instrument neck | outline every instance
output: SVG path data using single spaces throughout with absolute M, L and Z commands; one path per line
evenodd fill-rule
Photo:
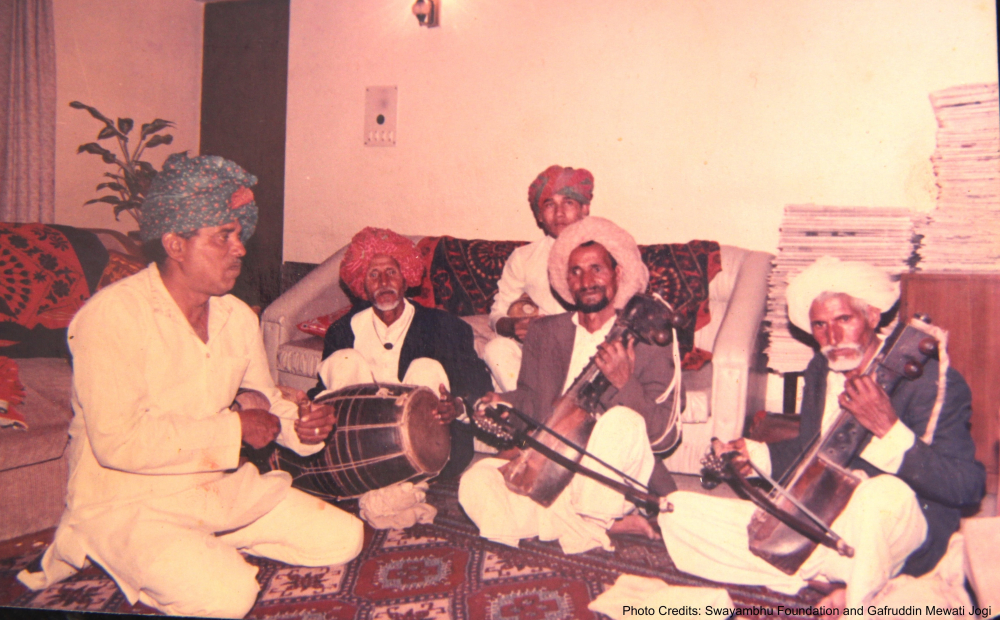
M 599 399 L 611 384 L 597 366 L 595 354 L 566 391 L 562 398 L 572 398 L 578 406 L 591 413 L 597 413 L 600 409 Z M 629 331 L 629 322 L 619 315 L 604 340 L 605 344 L 625 340 Z

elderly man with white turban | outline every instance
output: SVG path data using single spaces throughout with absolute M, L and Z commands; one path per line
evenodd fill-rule
M 589 217 L 566 227 L 555 241 L 549 257 L 548 270 L 553 290 L 575 306 L 576 310 L 534 320 L 525 338 L 523 359 L 515 390 L 500 394 L 488 393 L 479 404 L 506 402 L 542 424 L 551 416 L 553 402 L 564 393 L 592 358 L 611 385 L 600 399 L 605 411 L 595 424 L 586 448 L 593 455 L 635 479 L 647 483 L 653 493 L 663 496 L 677 488 L 671 477 L 651 451 L 651 442 L 672 445 L 680 433 L 673 415 L 673 394 L 660 400 L 675 372 L 669 349 L 640 343 L 604 342 L 617 315 L 632 296 L 645 290 L 649 276 L 632 236 L 605 218 Z M 606 531 L 640 532 L 654 538 L 653 529 L 618 492 L 578 474 L 548 509 L 508 489 L 499 468 L 517 455 L 516 449 L 474 464 L 461 478 L 458 500 L 485 538 L 516 547 L 520 539 L 537 536 L 544 540 L 558 540 L 566 553 L 578 553 L 597 547 L 612 548 Z M 583 457 L 582 465 L 596 467 L 591 458 Z
M 902 382 L 890 399 L 872 378 L 860 373 L 882 344 L 877 332 L 882 314 L 893 307 L 898 298 L 898 287 L 887 274 L 867 264 L 822 257 L 792 280 L 787 291 L 789 320 L 814 337 L 820 349 L 806 369 L 799 436 L 769 445 L 741 439 L 715 446 L 717 453 L 737 449 L 745 473 L 750 469 L 746 459 L 779 479 L 817 435 L 829 428 L 843 407 L 874 435 L 849 467 L 864 474 L 848 505 L 831 527 L 856 550 L 852 558 L 842 557 L 827 547 L 819 546 L 794 575 L 787 575 L 748 551 L 747 525 L 756 507 L 747 501 L 680 492 L 669 495 L 676 511 L 658 518 L 669 553 L 680 570 L 719 581 L 767 586 L 790 594 L 797 591 L 812 579 L 847 584 L 829 595 L 826 602 L 842 609 L 868 603 L 892 577 L 901 572 L 918 576 L 932 569 L 944 553 L 950 536 L 959 527 L 960 507 L 978 503 L 983 493 L 985 471 L 974 457 L 974 445 L 968 430 L 972 396 L 962 376 L 948 368 L 943 407 L 930 443 L 923 438 L 938 392 L 938 361 L 930 360 L 919 379 Z

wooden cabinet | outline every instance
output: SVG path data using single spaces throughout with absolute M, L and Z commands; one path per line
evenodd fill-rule
M 973 411 L 971 432 L 976 446 L 976 457 L 987 467 L 987 491 L 996 493 L 998 476 L 998 445 L 1000 441 L 1000 274 L 934 273 L 909 273 L 902 276 L 901 287 L 900 317 L 911 317 L 916 311 L 928 315 L 934 324 L 948 330 L 948 349 L 951 366 L 960 372 L 971 387 L 973 399 Z

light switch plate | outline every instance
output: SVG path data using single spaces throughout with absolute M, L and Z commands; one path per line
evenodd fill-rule
M 364 142 L 366 146 L 394 146 L 396 142 L 397 112 L 397 102 L 398 86 L 372 86 L 366 88 L 364 134 Z

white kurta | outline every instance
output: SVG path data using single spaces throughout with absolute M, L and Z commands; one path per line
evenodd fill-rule
M 548 260 L 555 239 L 547 235 L 541 239 L 515 249 L 505 263 L 490 313 L 490 323 L 494 330 L 497 320 L 506 316 L 510 305 L 519 299 L 526 292 L 544 315 L 558 314 L 566 311 L 552 293 L 548 276 Z
M 541 315 L 559 314 L 565 310 L 553 294 L 549 283 L 547 267 L 549 255 L 555 239 L 547 235 L 541 239 L 515 249 L 505 263 L 490 313 L 490 325 L 495 331 L 497 321 L 506 316 L 510 306 L 526 292 L 538 307 Z M 505 337 L 496 337 L 487 344 L 483 353 L 483 358 L 492 373 L 496 385 L 501 392 L 515 390 L 522 354 L 520 343 Z
M 304 565 L 345 563 L 361 549 L 362 529 L 357 518 L 292 489 L 288 473 L 275 472 L 262 476 L 249 464 L 237 470 L 241 441 L 240 415 L 228 409 L 240 387 L 257 390 L 271 400 L 271 412 L 282 420 L 278 442 L 303 455 L 316 453 L 323 445 L 301 445 L 294 431 L 297 407 L 281 397 L 270 376 L 256 316 L 244 303 L 229 295 L 209 299 L 208 342 L 201 341 L 166 289 L 154 264 L 145 270 L 98 293 L 78 313 L 67 331 L 74 367 L 69 453 L 70 476 L 66 508 L 54 541 L 43 558 L 43 573 L 23 573 L 18 577 L 31 588 L 47 587 L 80 569 L 88 556 L 107 570 L 131 602 L 138 600 L 167 612 L 194 615 L 230 615 L 252 605 L 256 595 L 255 568 L 241 560 L 237 549 Z M 218 538 L 217 532 L 238 530 Z

